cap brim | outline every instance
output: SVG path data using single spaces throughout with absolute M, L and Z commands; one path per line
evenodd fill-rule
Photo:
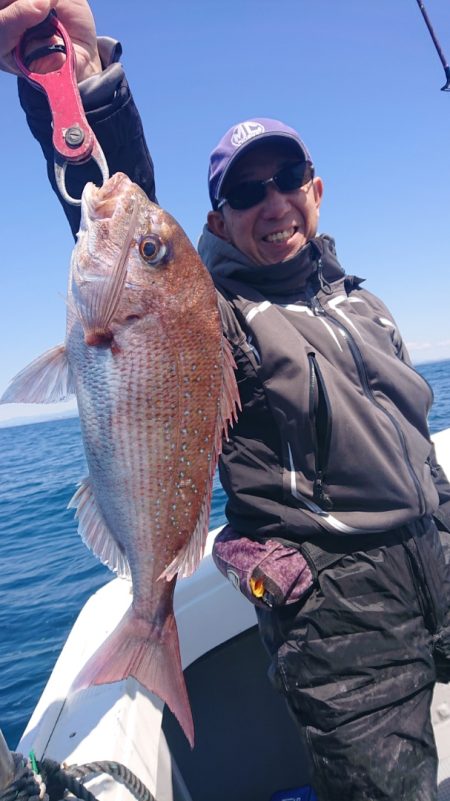
M 271 141 L 278 141 L 283 140 L 293 146 L 305 162 L 309 160 L 309 156 L 298 140 L 292 135 L 286 132 L 277 132 L 272 131 L 260 134 L 242 145 L 230 159 L 217 185 L 215 201 L 216 205 L 220 201 L 222 189 L 227 178 L 234 167 L 243 156 L 247 154 L 253 149 Z

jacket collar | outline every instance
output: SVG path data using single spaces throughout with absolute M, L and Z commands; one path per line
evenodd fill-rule
M 198 247 L 199 253 L 217 286 L 224 287 L 230 281 L 242 283 L 252 287 L 270 300 L 282 302 L 288 299 L 300 298 L 311 291 L 311 286 L 317 283 L 317 288 L 343 278 L 345 274 L 337 259 L 333 239 L 325 235 L 320 235 L 308 241 L 298 253 L 290 260 L 263 266 L 252 264 L 249 259 L 231 244 L 217 237 L 205 226 Z

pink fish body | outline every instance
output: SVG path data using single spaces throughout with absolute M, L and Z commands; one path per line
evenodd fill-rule
M 235 416 L 239 403 L 231 353 L 222 333 L 215 290 L 209 274 L 179 225 L 120 172 L 99 189 L 89 183 L 83 194 L 81 226 L 70 267 L 66 344 L 50 351 L 16 376 L 1 401 L 54 401 L 75 390 L 89 474 L 70 503 L 76 510 L 81 537 L 100 559 L 120 575 L 132 575 L 133 599 L 129 612 L 75 680 L 75 689 L 134 677 L 144 686 L 161 697 L 176 715 L 192 746 L 194 738 L 192 718 L 182 671 L 172 597 L 177 577 L 191 574 L 201 559 L 207 534 L 213 478 L 224 431 Z

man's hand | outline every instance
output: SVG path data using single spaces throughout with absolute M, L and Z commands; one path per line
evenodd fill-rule
M 78 82 L 102 70 L 97 47 L 95 23 L 87 0 L 0 0 L 0 70 L 20 74 L 14 59 L 12 52 L 21 39 L 25 31 L 43 21 L 52 9 L 56 10 L 58 18 L 66 29 L 72 41 L 76 57 L 76 71 Z M 56 53 L 33 61 L 30 69 L 37 72 L 48 72 L 60 68 L 66 56 Z M 39 40 L 39 45 L 58 41 L 57 36 L 46 40 Z M 31 44 L 31 49 L 36 48 L 38 40 Z

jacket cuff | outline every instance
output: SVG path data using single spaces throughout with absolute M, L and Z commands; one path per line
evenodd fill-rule
M 98 48 L 103 71 L 80 82 L 78 86 L 83 106 L 86 112 L 94 111 L 101 112 L 102 108 L 108 107 L 114 100 L 125 78 L 123 68 L 119 61 L 122 54 L 122 47 L 120 42 L 109 37 L 98 37 Z
M 102 119 L 108 116 L 126 102 L 130 94 L 123 68 L 119 62 L 122 52 L 121 43 L 109 37 L 98 37 L 98 47 L 103 71 L 84 80 L 79 83 L 80 94 L 85 111 L 92 114 L 92 120 Z M 34 135 L 45 129 L 51 120 L 50 110 L 44 93 L 23 78 L 18 78 L 19 101 L 26 114 L 29 125 Z

